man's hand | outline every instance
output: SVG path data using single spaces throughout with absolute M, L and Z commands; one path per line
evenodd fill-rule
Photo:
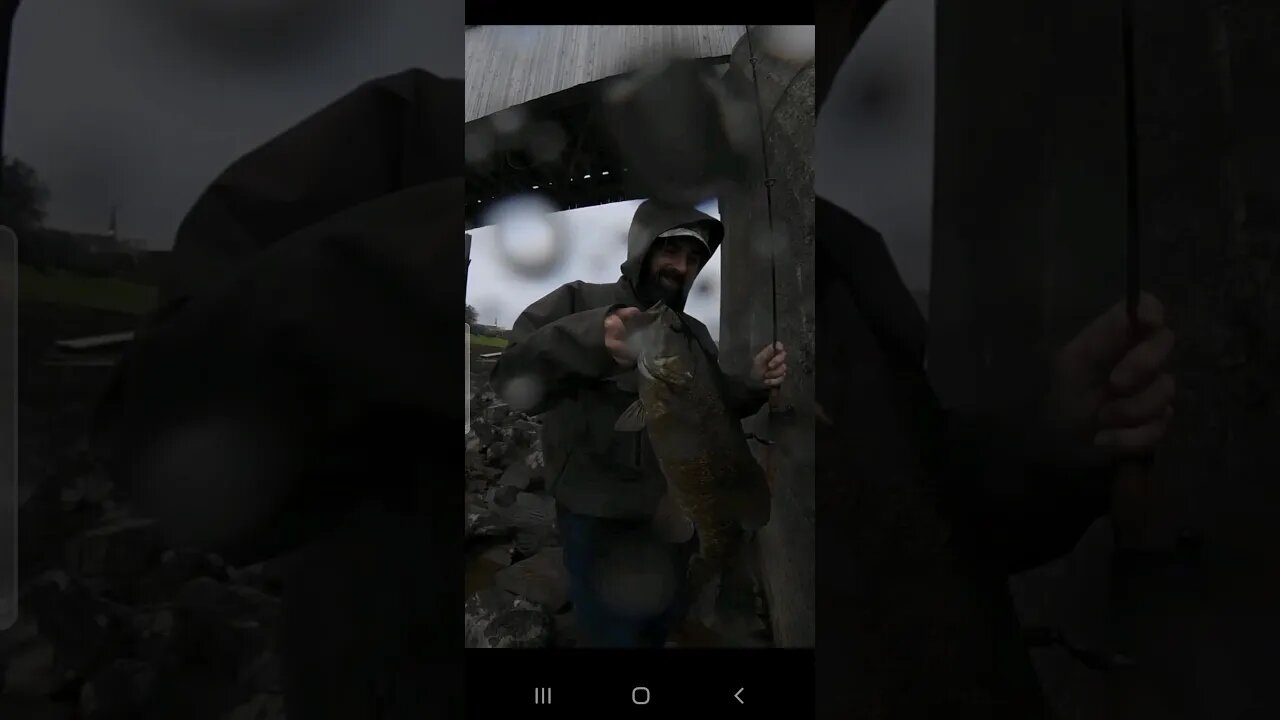
M 641 313 L 640 308 L 630 307 L 624 307 L 613 311 L 606 315 L 604 322 L 605 345 L 611 355 L 618 364 L 624 366 L 629 366 L 635 363 L 636 358 L 634 352 L 626 343 L 627 333 L 625 321 Z
M 770 387 L 777 387 L 785 380 L 787 369 L 785 362 L 786 354 L 781 342 L 763 348 L 755 357 L 753 361 L 750 376 L 752 380 Z
M 1148 455 L 1164 436 L 1172 410 L 1175 387 L 1174 377 L 1165 370 L 1174 342 L 1174 334 L 1164 323 L 1164 309 L 1156 298 L 1143 293 L 1137 309 L 1137 329 L 1131 329 L 1125 306 L 1122 302 L 1099 317 L 1075 337 L 1061 352 L 1055 375 L 1055 396 L 1058 421 L 1076 435 L 1088 435 L 1095 446 L 1112 455 Z

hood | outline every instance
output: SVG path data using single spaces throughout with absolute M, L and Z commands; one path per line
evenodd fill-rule
M 665 234 L 681 234 L 669 232 L 678 229 L 692 230 L 706 242 L 709 252 L 708 257 L 714 254 L 723 239 L 724 229 L 720 221 L 690 206 L 671 205 L 648 199 L 638 207 L 632 221 L 628 235 L 628 258 L 621 266 L 622 275 L 631 285 L 633 290 L 637 290 L 645 259 L 658 237 Z

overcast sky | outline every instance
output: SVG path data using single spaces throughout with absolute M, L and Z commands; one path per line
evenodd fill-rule
M 471 230 L 472 244 L 466 302 L 477 309 L 480 322 L 509 328 L 520 313 L 530 304 L 561 285 L 575 280 L 610 283 L 620 278 L 620 266 L 626 257 L 626 238 L 632 217 L 640 201 L 636 200 L 565 211 L 543 215 L 522 212 L 504 213 L 503 217 L 510 218 L 508 239 L 500 243 L 496 225 Z M 720 256 L 718 251 L 699 275 L 686 307 L 687 311 L 706 325 L 714 338 L 718 340 Z M 714 217 L 719 217 L 717 205 L 713 202 L 699 207 Z
M 928 291 L 930 269 L 934 102 L 934 0 L 895 0 L 886 3 L 837 74 L 829 98 L 818 119 L 816 143 L 820 150 L 815 161 L 815 191 L 853 213 L 882 234 L 908 288 L 915 292 Z
M 29 0 L 22 4 L 15 23 L 5 125 L 5 152 L 32 164 L 51 191 L 48 225 L 67 229 L 104 232 L 112 204 L 118 204 L 120 235 L 140 239 L 150 248 L 170 248 L 179 222 L 206 186 L 231 162 L 367 80 L 417 66 L 445 77 L 463 77 L 463 1 L 397 0 Z

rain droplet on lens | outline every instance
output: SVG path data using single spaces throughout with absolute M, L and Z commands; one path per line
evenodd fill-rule
M 567 144 L 567 135 L 557 122 L 545 121 L 535 126 L 530 132 L 528 138 L 528 152 L 535 162 L 544 163 L 553 161 L 560 157 Z
M 815 57 L 816 25 L 787 25 L 767 28 L 761 34 L 761 44 L 766 52 L 776 57 L 796 62 L 807 62 Z
M 523 109 L 517 106 L 500 111 L 494 115 L 491 122 L 498 133 L 505 135 L 512 135 L 519 132 L 527 123 L 526 113 Z
M 465 146 L 464 150 L 466 161 L 469 165 L 476 165 L 481 164 L 488 160 L 494 149 L 493 141 L 489 133 L 482 129 L 468 131 L 465 138 Z
M 542 196 L 525 194 L 499 200 L 484 215 L 485 224 L 494 226 L 499 258 L 514 271 L 525 276 L 539 277 L 551 272 L 564 260 L 568 250 L 564 247 L 567 241 L 550 215 L 557 209 Z
M 502 389 L 502 396 L 514 409 L 521 410 L 535 407 L 542 397 L 543 391 L 541 382 L 535 376 L 525 375 L 512 378 Z

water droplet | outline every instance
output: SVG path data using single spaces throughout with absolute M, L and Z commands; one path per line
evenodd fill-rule
M 816 25 L 789 25 L 770 27 L 761 33 L 761 44 L 765 52 L 780 58 L 797 62 L 807 62 L 815 57 Z
M 480 129 L 467 132 L 465 139 L 465 160 L 470 165 L 478 165 L 487 161 L 494 149 L 493 139 L 488 131 Z
M 545 121 L 535 126 L 529 133 L 527 142 L 528 152 L 535 162 L 544 163 L 553 161 L 560 157 L 568 141 L 567 135 L 557 122 Z
M 513 135 L 517 133 L 526 125 L 527 121 L 526 113 L 524 109 L 517 106 L 500 111 L 494 115 L 491 122 L 495 130 L 499 133 L 505 135 Z
M 521 410 L 533 407 L 542 399 L 543 389 L 541 381 L 535 376 L 528 375 L 514 377 L 502 388 L 502 397 L 515 409 Z
M 494 204 L 484 215 L 485 224 L 494 226 L 499 257 L 515 272 L 530 277 L 540 277 L 554 271 L 567 255 L 567 240 L 551 214 L 557 210 L 547 199 L 533 194 L 524 194 L 502 199 Z

